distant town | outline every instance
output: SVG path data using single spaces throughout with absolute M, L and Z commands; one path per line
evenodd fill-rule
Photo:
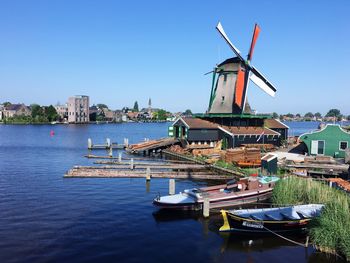
M 36 104 L 27 105 L 20 103 L 3 102 L 0 106 L 0 122 L 5 124 L 46 123 L 70 123 L 74 124 L 95 123 L 143 122 L 152 122 L 173 121 L 179 116 L 191 116 L 192 112 L 189 108 L 183 112 L 172 113 L 164 109 L 154 108 L 152 106 L 151 98 L 149 99 L 147 107 L 140 108 L 136 100 L 132 107 L 125 106 L 121 109 L 111 110 L 107 105 L 102 103 L 90 105 L 89 100 L 89 96 L 83 95 L 77 95 L 68 98 L 67 103 L 60 105 L 59 103 L 55 105 L 43 106 Z M 338 109 L 331 109 L 323 116 L 320 112 L 315 113 L 309 112 L 303 115 L 299 113 L 295 114 L 290 113 L 286 114 L 279 114 L 275 112 L 270 115 L 274 118 L 283 121 L 316 121 L 325 122 L 346 121 L 350 121 L 350 116 L 343 115 Z
M 137 100 L 132 107 L 125 107 L 116 110 L 110 109 L 107 105 L 102 103 L 94 105 L 90 105 L 90 101 L 89 96 L 83 95 L 77 95 L 75 96 L 69 97 L 67 103 L 63 104 L 44 106 L 36 104 L 26 105 L 22 103 L 17 103 L 5 102 L 0 105 L 0 122 L 3 123 L 13 124 L 36 123 L 73 123 L 71 124 L 98 123 L 102 122 L 105 123 L 133 122 L 154 122 L 173 121 L 177 116 L 184 115 L 190 115 L 193 113 L 189 110 L 182 112 L 172 113 L 164 109 L 154 108 L 152 106 L 151 98 L 149 99 L 147 107 L 139 108 Z

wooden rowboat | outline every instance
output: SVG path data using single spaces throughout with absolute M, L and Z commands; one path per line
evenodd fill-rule
M 319 216 L 324 205 L 320 204 L 309 204 L 305 205 L 297 205 L 293 206 L 269 208 L 255 209 L 227 210 L 221 210 L 224 222 L 223 225 L 219 230 L 223 232 L 239 232 L 254 233 L 291 232 L 304 231 L 313 217 Z

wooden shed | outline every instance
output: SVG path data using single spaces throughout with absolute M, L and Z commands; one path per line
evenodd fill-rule
M 313 132 L 307 133 L 302 134 L 299 138 L 299 140 L 306 145 L 309 155 L 320 155 L 331 156 L 337 158 L 345 158 L 345 150 L 350 147 L 350 133 L 346 131 L 337 124 L 327 124 L 326 126 L 319 130 Z

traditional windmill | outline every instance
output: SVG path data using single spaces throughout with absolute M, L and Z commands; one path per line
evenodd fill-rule
M 227 36 L 220 22 L 219 22 L 216 28 L 236 55 L 237 56 L 226 60 L 220 64 L 214 69 L 213 74 L 212 87 L 209 105 L 208 114 L 215 114 L 221 113 L 232 114 L 242 114 L 245 108 L 247 91 L 249 82 L 249 78 L 251 80 L 259 87 L 269 95 L 274 96 L 276 91 L 276 88 L 254 67 L 250 64 L 257 39 L 260 32 L 260 27 L 256 24 L 254 30 L 249 52 L 246 61 L 241 55 L 239 50 L 235 47 Z

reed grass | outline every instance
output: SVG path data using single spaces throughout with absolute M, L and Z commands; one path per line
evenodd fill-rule
M 322 212 L 320 217 L 317 218 L 311 223 L 310 236 L 313 243 L 318 249 L 325 252 L 344 255 L 349 262 L 350 260 L 350 200 L 349 195 L 342 191 L 332 188 L 325 184 L 308 179 L 293 177 L 287 177 L 277 183 L 274 189 L 272 198 L 274 203 L 278 205 L 292 204 L 325 204 L 325 207 Z

